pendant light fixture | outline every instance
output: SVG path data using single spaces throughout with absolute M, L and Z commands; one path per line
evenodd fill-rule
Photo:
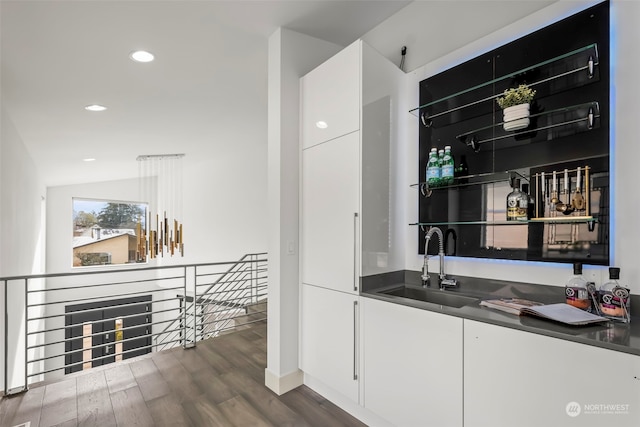
M 153 259 L 159 256 L 179 254 L 184 257 L 184 247 L 182 217 L 182 161 L 185 154 L 164 154 L 160 155 L 141 155 L 137 157 L 139 168 L 139 184 L 140 200 L 148 203 L 149 207 L 145 226 L 138 222 L 138 251 L 141 259 L 146 261 L 148 257 Z

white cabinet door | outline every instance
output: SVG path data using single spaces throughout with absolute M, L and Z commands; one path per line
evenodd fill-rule
M 463 319 L 367 298 L 361 298 L 362 309 L 363 373 L 364 390 L 363 399 L 365 408 L 380 416 L 396 426 L 462 426 L 462 396 L 463 384 L 462 371 Z
M 302 154 L 301 237 L 301 252 L 302 282 L 348 292 L 355 292 L 358 286 L 359 222 L 359 134 L 355 132 L 305 150 Z
M 359 401 L 358 362 L 357 364 L 358 351 L 357 347 L 358 343 L 357 320 L 359 308 L 357 304 L 359 297 L 339 292 L 302 284 L 301 289 L 301 332 L 300 336 L 301 344 L 301 370 L 355 402 Z
M 360 42 L 358 41 L 347 47 L 306 75 L 301 80 L 301 105 L 302 109 L 301 118 L 303 148 L 307 148 L 359 129 L 360 115 Z
M 464 427 L 482 426 L 597 426 L 640 427 L 640 357 L 628 354 L 478 322 L 464 320 Z

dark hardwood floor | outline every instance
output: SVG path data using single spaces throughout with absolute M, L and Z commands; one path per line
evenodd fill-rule
M 278 426 L 365 426 L 363 424 L 304 385 L 281 396 L 277 395 L 264 386 L 264 370 L 266 366 L 266 322 L 260 322 L 247 329 L 199 342 L 196 348 L 187 350 L 180 348 L 154 353 L 92 370 L 69 375 L 58 381 L 33 385 L 28 392 L 11 397 L 4 397 L 0 403 L 0 426 L 12 427 L 30 421 L 32 427 L 65 426 L 127 427 L 132 426 Z

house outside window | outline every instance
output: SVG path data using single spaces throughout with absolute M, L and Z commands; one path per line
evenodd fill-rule
M 73 198 L 73 267 L 127 264 L 144 262 L 144 246 L 140 245 L 139 235 L 146 227 L 147 204 L 138 202 L 129 202 Z

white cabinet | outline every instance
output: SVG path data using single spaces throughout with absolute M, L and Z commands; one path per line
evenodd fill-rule
M 301 323 L 300 342 L 301 367 L 303 371 L 337 392 L 355 402 L 359 402 L 358 361 L 358 317 L 359 309 L 358 305 L 359 297 L 314 286 L 305 285 L 301 286 L 301 307 L 303 315 Z
M 355 292 L 358 286 L 359 274 L 357 263 L 359 251 L 358 237 L 359 227 L 359 136 L 357 131 L 302 151 L 302 155 L 301 234 L 301 275 L 303 283 L 349 292 Z
M 640 425 L 640 357 L 596 347 L 473 321 L 464 320 L 464 427 L 485 426 L 597 426 L 636 427 Z
M 357 322 L 359 282 L 362 276 L 401 270 L 404 266 L 402 234 L 404 230 L 404 221 L 398 207 L 391 206 L 390 190 L 394 187 L 390 160 L 394 155 L 399 110 L 398 105 L 403 73 L 393 64 L 362 42 L 357 41 L 302 78 L 301 83 L 300 277 L 301 281 L 300 328 L 300 366 L 305 375 L 305 383 L 318 391 L 328 387 L 331 400 L 345 407 L 359 404 L 360 372 L 357 355 Z M 324 129 L 315 125 L 324 121 Z M 392 227 L 394 221 L 402 226 Z
M 307 148 L 359 129 L 360 123 L 360 42 L 355 42 L 306 75 L 301 80 L 301 91 L 303 95 L 301 99 L 301 123 L 303 148 Z
M 401 231 L 405 229 L 399 206 L 392 206 L 390 195 L 394 180 L 390 160 L 395 155 L 397 134 L 396 123 L 402 73 L 397 67 L 361 41 L 356 41 L 320 66 L 301 78 L 301 232 L 301 282 L 352 293 L 357 292 L 360 277 L 404 269 Z M 328 122 L 328 127 L 321 132 L 315 125 L 319 118 L 335 114 L 335 126 Z
M 366 408 L 396 426 L 402 427 L 429 426 L 462 426 L 462 404 L 463 382 L 462 369 L 463 319 L 367 298 L 362 298 L 362 325 L 364 404 Z

